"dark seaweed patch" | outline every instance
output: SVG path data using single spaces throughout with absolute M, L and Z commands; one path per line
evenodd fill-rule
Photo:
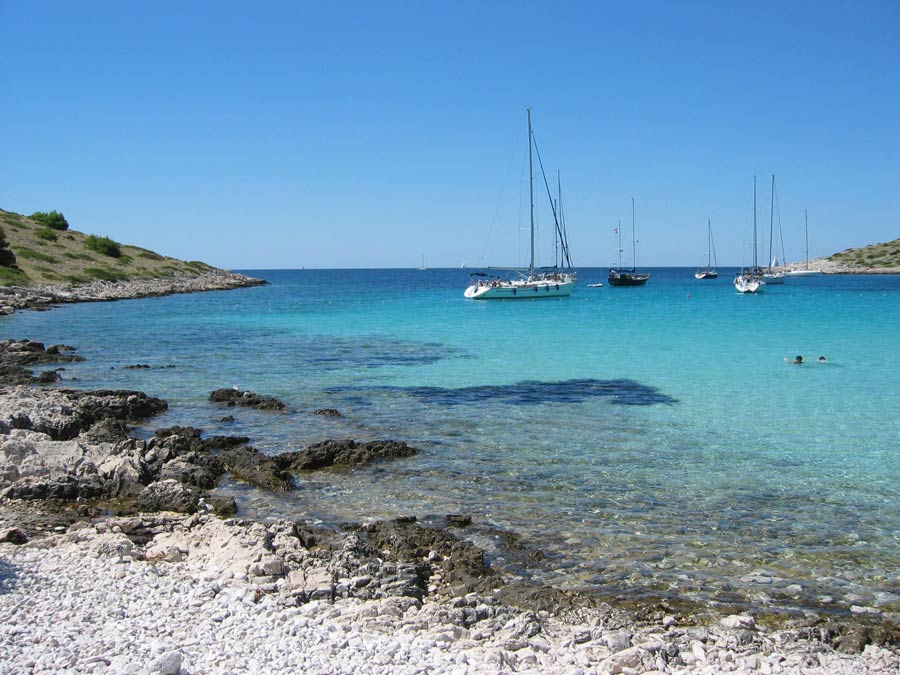
M 385 366 L 429 365 L 448 358 L 462 358 L 471 357 L 461 350 L 436 343 L 421 343 L 395 340 L 356 338 L 358 339 L 327 337 L 313 337 L 303 341 L 302 354 L 298 355 L 307 365 L 324 370 L 331 370 L 349 367 L 375 368 Z
M 429 387 L 373 387 L 365 389 L 372 391 L 399 392 L 418 399 L 424 403 L 442 405 L 459 405 L 492 402 L 513 405 L 535 405 L 545 403 L 576 403 L 599 397 L 609 398 L 611 403 L 621 405 L 675 404 L 676 400 L 662 393 L 656 388 L 628 379 L 605 380 L 587 379 L 574 379 L 554 382 L 526 381 L 508 385 L 490 385 L 455 388 Z M 330 393 L 346 392 L 348 389 L 331 389 Z

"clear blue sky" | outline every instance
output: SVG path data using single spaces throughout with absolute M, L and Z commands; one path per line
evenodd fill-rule
M 491 2 L 159 2 L 0 0 L 0 208 L 21 212 L 63 210 L 74 229 L 229 268 L 417 266 L 424 254 L 429 267 L 518 263 L 526 258 L 527 199 L 526 108 L 532 107 L 537 140 L 548 172 L 560 171 L 575 265 L 608 265 L 615 259 L 615 222 L 631 223 L 631 196 L 637 203 L 639 265 L 698 265 L 706 255 L 706 218 L 712 219 L 720 264 L 742 264 L 751 255 L 753 174 L 759 175 L 760 239 L 768 238 L 770 174 L 775 173 L 788 259 L 803 258 L 803 210 L 808 208 L 812 255 L 900 237 L 900 2 Z M 539 191 L 539 243 L 544 261 L 552 247 L 546 197 Z

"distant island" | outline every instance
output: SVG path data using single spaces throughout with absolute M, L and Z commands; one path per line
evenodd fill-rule
M 859 248 L 851 248 L 826 258 L 815 261 L 825 273 L 857 273 L 900 274 L 900 238 L 891 241 Z
M 900 238 L 891 241 L 858 248 L 850 248 L 826 257 L 811 259 L 808 264 L 809 269 L 819 270 L 825 274 L 900 274 Z M 777 269 L 783 270 L 802 269 L 807 265 L 805 261 L 786 263 Z
M 34 213 L 29 217 L 0 209 L 0 314 L 8 314 L 18 309 L 39 307 L 66 302 L 100 301 L 212 290 L 223 290 L 265 284 L 263 280 L 219 269 L 198 261 L 181 261 L 140 247 L 118 243 L 107 237 L 84 233 L 70 229 L 65 217 L 56 211 Z

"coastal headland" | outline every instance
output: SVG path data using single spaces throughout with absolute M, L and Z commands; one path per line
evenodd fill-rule
M 150 425 L 168 402 L 136 391 L 78 390 L 48 386 L 63 365 L 80 359 L 74 347 L 21 340 L 0 342 L 0 631 L 0 672 L 183 673 L 257 672 L 262 673 L 499 673 L 698 674 L 721 673 L 888 673 L 900 668 L 900 631 L 891 622 L 862 615 L 777 617 L 748 614 L 736 606 L 707 607 L 677 600 L 641 599 L 612 603 L 601 593 L 570 592 L 524 582 L 489 564 L 482 549 L 465 538 L 472 519 L 467 514 L 412 515 L 389 521 L 347 523 L 338 528 L 302 521 L 256 522 L 239 517 L 234 500 L 215 489 L 225 477 L 271 492 L 298 491 L 298 474 L 377 461 L 387 469 L 417 452 L 404 442 L 333 439 L 274 456 L 256 451 L 240 436 L 208 436 L 192 427 L 157 428 L 149 439 L 134 436 L 132 424 Z M 276 415 L 286 405 L 273 397 L 232 389 L 209 392 L 209 406 L 245 406 Z M 512 533 L 496 532 L 511 554 L 526 555 Z
M 45 309 L 55 304 L 79 302 L 96 302 L 218 290 L 225 290 L 266 284 L 264 280 L 216 268 L 199 261 L 182 261 L 140 247 L 121 244 L 106 237 L 100 237 L 70 229 L 63 215 L 55 212 L 35 214 L 29 217 L 0 209 L 0 314 L 5 315 L 23 309 Z
M 783 271 L 805 268 L 819 270 L 825 274 L 900 274 L 900 238 L 891 241 L 858 248 L 852 248 L 824 257 L 799 262 L 789 263 L 777 268 Z

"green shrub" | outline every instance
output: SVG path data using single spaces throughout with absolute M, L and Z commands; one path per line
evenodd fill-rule
M 31 215 L 30 218 L 52 229 L 61 231 L 69 229 L 69 225 L 63 214 L 54 210 L 48 213 L 44 212 L 36 212 Z
M 43 275 L 47 279 L 57 280 L 61 278 L 59 276 L 53 269 L 43 266 L 36 266 L 35 269 Z
M 91 267 L 84 270 L 84 274 L 91 278 L 100 280 L 113 282 L 125 280 L 129 279 L 128 275 L 110 269 L 104 268 Z
M 54 230 L 48 227 L 43 227 L 34 234 L 40 239 L 48 241 L 57 241 L 57 236 Z
M 117 258 L 121 256 L 122 254 L 119 244 L 107 237 L 98 237 L 94 235 L 89 235 L 85 241 L 85 245 L 90 249 L 107 256 Z
M 68 251 L 61 254 L 65 257 L 72 259 L 92 261 L 96 259 L 89 254 L 68 252 Z
M 18 254 L 21 258 L 40 261 L 50 263 L 56 263 L 57 259 L 52 256 L 43 253 L 26 247 L 19 247 Z
M 0 267 L 0 285 L 5 286 L 9 286 L 26 285 L 29 281 L 28 277 L 22 271 L 17 268 L 6 266 Z
M 0 227 L 0 266 L 5 267 L 10 267 L 16 264 L 16 260 L 15 254 L 8 248 L 8 243 L 6 239 L 4 230 Z

